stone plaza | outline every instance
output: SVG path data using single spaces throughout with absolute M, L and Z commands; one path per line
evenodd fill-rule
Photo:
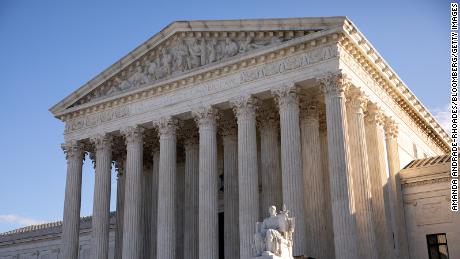
M 178 259 L 251 258 L 256 257 L 254 239 L 257 223 L 267 217 L 270 206 L 285 207 L 295 222 L 292 255 L 299 258 L 423 258 L 412 256 L 403 199 L 404 195 L 399 170 L 414 159 L 448 154 L 451 139 L 436 120 L 353 23 L 346 17 L 309 18 L 189 21 L 174 22 L 51 108 L 52 114 L 65 123 L 63 150 L 67 159 L 67 173 L 63 222 L 58 234 L 48 241 L 44 254 L 37 250 L 39 239 L 31 243 L 24 242 L 20 249 L 6 237 L 0 237 L 0 258 L 83 258 L 102 259 L 113 258 L 134 259 L 145 258 Z M 85 153 L 94 161 L 95 175 L 93 213 L 90 224 L 82 229 L 80 216 L 82 169 Z M 117 171 L 117 197 L 110 197 L 112 166 Z M 110 200 L 116 198 L 116 213 L 110 213 Z

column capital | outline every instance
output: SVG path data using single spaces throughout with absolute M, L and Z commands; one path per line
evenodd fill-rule
M 218 110 L 211 106 L 204 107 L 204 106 L 196 109 L 192 111 L 192 114 L 196 123 L 198 127 L 207 126 L 216 126 L 216 122 L 219 117 Z
M 299 103 L 299 98 L 297 90 L 297 88 L 293 82 L 290 82 L 274 88 L 271 91 L 271 92 L 275 99 L 275 101 L 279 108 L 281 109 L 286 106 L 290 104 L 293 104 L 298 105 Z
M 124 135 L 125 139 L 126 145 L 134 143 L 142 143 L 143 139 L 143 136 L 144 128 L 143 128 L 139 126 L 128 126 L 120 130 L 121 134 Z
M 387 139 L 397 139 L 398 137 L 399 132 L 397 123 L 392 119 L 390 117 L 386 117 L 384 123 L 384 125 L 385 135 Z
M 314 119 L 318 120 L 319 118 L 319 114 L 320 110 L 318 101 L 314 100 L 312 100 L 310 101 L 302 102 L 300 106 L 300 112 L 301 120 L 307 120 Z
M 366 97 L 363 92 L 359 88 L 353 87 L 349 87 L 346 92 L 346 101 L 347 107 L 349 107 L 358 112 L 363 112 L 363 111 L 366 107 L 366 105 L 368 101 Z
M 178 129 L 179 125 L 179 121 L 171 116 L 166 116 L 168 117 L 163 117 L 158 120 L 159 121 L 154 122 L 154 126 L 158 129 L 158 133 L 159 137 L 164 136 L 175 136 L 176 134 L 176 130 Z
M 381 109 L 376 104 L 369 102 L 367 106 L 367 109 L 365 113 L 365 122 L 368 124 L 375 124 L 381 126 L 383 126 L 385 121 L 385 117 Z
M 91 137 L 90 138 L 91 143 L 94 145 L 96 152 L 99 150 L 105 150 L 110 151 L 112 147 L 113 139 L 111 135 L 103 133 L 99 133 L 99 134 L 94 135 Z
M 258 99 L 255 97 L 251 95 L 244 95 L 232 99 L 231 98 L 230 103 L 237 118 L 240 119 L 244 118 L 255 117 L 255 113 L 257 109 Z
M 350 84 L 350 80 L 347 76 L 346 74 L 340 72 L 338 73 L 326 73 L 318 77 L 317 80 L 320 85 L 322 91 L 325 95 L 338 96 L 343 96 L 344 93 Z
M 257 125 L 259 129 L 263 129 L 267 127 L 279 127 L 279 114 L 277 110 L 274 107 L 270 106 L 264 106 L 258 110 L 257 119 Z
M 75 140 L 71 140 L 61 144 L 61 147 L 66 156 L 67 161 L 68 160 L 74 158 L 81 160 L 83 159 L 84 155 L 84 145 L 80 142 Z

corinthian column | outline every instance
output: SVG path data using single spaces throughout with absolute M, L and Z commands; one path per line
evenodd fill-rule
M 231 101 L 234 112 L 237 118 L 238 128 L 238 168 L 239 206 L 240 258 L 245 259 L 251 258 L 253 254 L 251 245 L 253 240 L 254 227 L 259 218 L 258 172 L 257 157 L 256 124 L 256 119 L 255 110 L 256 100 L 250 96 L 242 96 Z
M 325 234 L 321 236 L 323 241 L 327 244 L 333 244 L 334 242 L 333 222 L 332 215 L 332 205 L 331 201 L 330 180 L 330 173 L 328 167 L 328 153 L 327 148 L 328 144 L 327 135 L 326 114 L 324 109 L 320 109 L 319 132 L 321 152 L 321 161 L 323 176 L 323 183 L 322 185 L 324 189 L 323 194 L 324 192 L 325 209 L 324 207 L 325 212 L 324 216 L 326 224 L 324 230 Z M 329 249 L 326 250 L 326 256 L 323 258 L 335 258 L 334 246 L 329 246 Z
M 403 200 L 401 192 L 401 186 L 399 172 L 400 168 L 399 153 L 399 148 L 397 140 L 398 136 L 398 128 L 396 124 L 393 120 L 386 118 L 384 127 L 386 140 L 387 156 L 390 179 L 390 187 L 389 194 L 391 205 L 391 214 L 395 249 L 397 258 L 405 259 L 409 258 L 407 237 L 404 213 Z
M 296 88 L 293 83 L 288 85 L 284 85 L 272 91 L 279 108 L 280 118 L 281 140 L 281 156 L 282 182 L 283 202 L 290 211 L 292 216 L 296 218 L 294 237 L 293 256 L 308 255 L 307 247 L 305 214 L 304 203 L 304 192 L 301 160 L 302 158 L 301 154 L 299 116 L 299 108 L 298 97 L 296 92 Z
M 218 180 L 217 165 L 217 155 L 216 122 L 217 111 L 211 107 L 203 107 L 193 112 L 195 121 L 199 128 L 199 204 L 199 258 L 218 258 L 219 254 L 218 249 L 218 214 L 217 193 L 218 189 L 217 184 Z
M 114 259 L 122 259 L 123 232 L 124 204 L 125 182 L 125 178 L 124 174 L 125 170 L 126 154 L 123 154 L 116 160 L 117 180 L 116 216 L 116 225 L 115 244 Z
M 343 74 L 328 74 L 318 79 L 325 95 L 326 111 L 327 133 L 328 146 L 327 150 L 328 154 L 328 167 L 330 175 L 330 184 L 334 237 L 334 243 L 336 259 L 343 259 L 358 258 L 357 247 L 357 242 L 355 226 L 355 222 L 352 213 L 354 213 L 353 200 L 351 169 L 348 142 L 344 91 L 348 82 Z
M 302 158 L 303 166 L 303 179 L 304 187 L 306 191 L 305 196 L 306 228 L 308 235 L 307 246 L 308 256 L 316 258 L 327 258 L 328 243 L 322 237 L 326 235 L 325 231 L 326 227 L 326 208 L 324 187 L 324 174 L 322 168 L 322 162 L 319 129 L 318 106 L 317 102 L 303 102 L 302 108 L 300 125 L 301 131 Z
M 238 147 L 237 126 L 235 120 L 229 120 L 221 123 L 221 133 L 223 140 L 224 172 L 224 248 L 224 258 L 228 259 L 239 258 L 239 229 L 234 226 L 238 226 L 238 167 Z
M 393 258 L 392 251 L 391 227 L 388 220 L 391 218 L 389 208 L 385 209 L 385 204 L 389 204 L 389 201 L 385 202 L 384 190 L 387 188 L 386 168 L 384 155 L 385 153 L 383 123 L 383 115 L 376 105 L 369 103 L 367 107 L 367 110 L 365 118 L 366 136 L 366 140 L 368 155 L 372 197 L 372 211 L 375 227 L 375 232 L 378 239 L 377 246 L 379 258 L 384 259 L 389 258 L 387 259 Z
M 84 153 L 82 145 L 76 141 L 69 141 L 61 146 L 66 155 L 67 163 L 67 171 L 65 195 L 63 222 L 62 232 L 63 250 L 63 258 L 76 259 L 78 258 L 79 241 L 80 221 L 81 192 L 82 168 Z
M 199 230 L 198 211 L 199 187 L 199 149 L 198 134 L 193 128 L 184 135 L 185 159 L 185 192 L 184 235 L 184 258 L 189 259 L 198 259 L 198 248 L 199 240 L 198 236 Z
M 158 225 L 157 227 L 158 201 L 159 194 L 158 193 L 159 187 L 158 183 L 159 179 L 159 171 L 160 149 L 155 139 L 155 143 L 152 152 L 153 163 L 152 166 L 152 203 L 151 222 L 150 245 L 150 253 L 151 259 L 157 259 L 156 253 L 157 249 L 157 233 Z
M 268 216 L 268 208 L 273 205 L 280 209 L 282 205 L 282 183 L 281 176 L 280 153 L 279 143 L 278 139 L 279 133 L 279 116 L 276 110 L 271 107 L 263 107 L 258 114 L 258 123 L 260 135 L 260 152 L 261 170 L 262 192 L 261 207 L 262 217 Z
M 378 258 L 372 214 L 370 174 L 368 161 L 366 140 L 363 109 L 366 102 L 365 98 L 359 89 L 354 88 L 349 90 L 347 104 L 347 112 L 348 130 L 350 149 L 350 154 L 352 158 L 352 172 L 356 213 L 355 214 L 357 230 L 358 244 L 359 242 L 358 251 L 361 258 L 365 258 L 374 259 Z
M 106 135 L 99 135 L 90 139 L 94 144 L 96 151 L 96 165 L 95 174 L 94 197 L 93 207 L 92 226 L 91 257 L 94 259 L 107 259 L 109 247 L 110 207 L 111 174 L 112 152 L 112 140 L 110 136 Z
M 130 126 L 120 131 L 125 137 L 127 149 L 127 154 L 125 176 L 125 193 L 124 216 L 122 259 L 136 259 L 141 258 L 141 256 L 143 245 L 141 229 L 142 219 L 143 215 L 142 210 L 142 197 L 141 193 L 142 187 L 143 161 L 143 129 L 137 126 Z
M 176 206 L 175 202 L 176 182 L 176 136 L 177 120 L 170 117 L 163 117 L 156 125 L 158 129 L 160 141 L 160 151 L 158 191 L 157 239 L 157 258 L 166 259 L 176 259 Z

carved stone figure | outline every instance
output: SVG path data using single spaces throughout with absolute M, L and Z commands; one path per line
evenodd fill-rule
M 190 55 L 188 60 L 188 64 L 189 68 L 195 68 L 201 66 L 202 57 L 201 59 L 202 53 L 202 48 L 200 44 L 198 43 L 197 39 L 193 38 L 192 38 L 188 46 L 189 46 L 189 51 Z
M 160 77 L 163 78 L 163 77 L 171 75 L 172 71 L 172 56 L 165 47 L 162 50 L 162 56 L 160 72 Z
M 152 82 L 158 79 L 157 74 L 158 66 L 156 62 L 156 60 L 154 60 L 149 63 L 146 70 L 147 76 L 149 80 L 149 82 Z
M 174 62 L 175 62 L 174 67 L 174 71 L 177 71 L 182 72 L 188 69 L 189 69 L 187 61 L 187 59 L 189 55 L 189 51 L 187 46 L 184 41 L 185 40 L 179 40 L 178 44 L 174 50 L 174 57 L 175 55 Z
M 209 41 L 208 40 L 207 47 L 208 59 L 208 63 L 211 63 L 216 61 L 217 59 L 217 40 L 214 38 Z
M 143 70 L 141 66 L 138 66 L 135 72 L 129 79 L 130 82 L 133 87 L 137 87 L 145 84 L 148 83 L 148 79 L 146 75 L 143 72 Z
M 293 241 L 292 237 L 294 230 L 294 218 L 289 218 L 289 213 L 285 208 L 277 214 L 275 205 L 269 208 L 269 217 L 264 219 L 263 222 L 256 222 L 256 233 L 254 236 L 254 241 L 253 245 L 255 252 L 255 258 L 261 259 L 270 258 L 287 258 L 292 259 L 292 251 Z
M 242 53 L 247 52 L 256 48 L 257 48 L 257 45 L 253 43 L 253 38 L 251 37 L 247 37 L 245 41 L 241 42 L 240 45 L 239 52 Z
M 225 46 L 224 53 L 225 57 L 231 57 L 236 55 L 237 54 L 238 54 L 239 49 L 237 43 L 236 43 L 232 40 L 230 38 L 226 38 L 225 42 Z

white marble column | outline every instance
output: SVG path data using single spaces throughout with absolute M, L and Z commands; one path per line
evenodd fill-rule
M 257 147 L 256 136 L 256 100 L 250 96 L 242 96 L 231 101 L 237 119 L 238 127 L 238 169 L 239 207 L 240 259 L 247 259 L 253 257 L 253 251 L 251 246 L 255 229 L 255 225 L 259 218 L 259 204 L 258 181 Z
M 372 196 L 372 209 L 376 236 L 379 241 L 377 244 L 379 258 L 384 259 L 388 259 L 393 258 L 392 249 L 392 240 L 391 225 L 389 221 L 387 220 L 391 218 L 389 208 L 385 209 L 385 204 L 389 204 L 389 200 L 385 203 L 384 191 L 388 181 L 383 182 L 383 179 L 386 179 L 385 150 L 383 123 L 383 114 L 375 104 L 368 103 L 365 117 L 366 137 L 366 142 L 368 154 Z
M 224 258 L 227 259 L 239 258 L 239 243 L 238 214 L 239 209 L 238 204 L 238 141 L 236 121 L 232 120 L 221 122 L 221 133 L 223 141 L 224 171 L 224 249 Z
M 278 136 L 279 138 L 279 115 L 274 107 L 262 107 L 258 113 L 258 126 L 260 134 L 260 177 L 262 189 L 261 206 L 262 218 L 268 217 L 268 208 L 274 204 L 280 210 L 282 207 L 282 180 L 281 173 L 280 150 Z
M 123 155 L 116 160 L 117 180 L 117 189 L 116 212 L 116 227 L 115 240 L 115 244 L 114 259 L 122 259 L 123 233 L 124 204 L 125 182 L 125 177 L 124 173 L 125 169 L 126 155 Z
M 158 185 L 159 175 L 159 171 L 160 149 L 156 139 L 154 145 L 152 152 L 152 157 L 153 161 L 152 166 L 152 190 L 151 188 L 152 196 L 152 201 L 151 210 L 152 208 L 151 217 L 151 223 L 150 246 L 150 259 L 157 259 L 156 253 L 157 245 L 157 233 L 158 225 L 157 227 L 158 203 L 158 199 L 159 195 L 158 191 L 159 187 Z
M 335 254 L 336 259 L 343 259 L 358 258 L 356 231 L 355 227 L 356 223 L 353 216 L 354 211 L 353 200 L 351 168 L 348 143 L 347 126 L 344 91 L 349 82 L 343 74 L 326 74 L 318 79 L 325 95 L 327 129 L 328 149 L 328 167 L 329 171 L 333 221 Z
M 389 118 L 386 118 L 384 127 L 386 143 L 388 166 L 390 178 L 390 182 L 389 195 L 391 206 L 390 206 L 394 239 L 394 244 L 396 252 L 396 258 L 405 259 L 409 258 L 408 245 L 405 220 L 403 203 L 403 199 L 401 191 L 401 186 L 399 174 L 400 167 L 399 152 L 399 146 L 397 141 L 398 135 L 398 128 L 395 122 Z
M 78 258 L 79 243 L 80 219 L 81 195 L 82 167 L 84 156 L 83 146 L 76 141 L 69 141 L 62 145 L 62 148 L 66 154 L 67 164 L 67 171 L 65 195 L 63 221 L 62 233 L 63 251 L 63 258 L 76 259 Z
M 357 230 L 358 245 L 358 251 L 361 258 L 378 259 L 378 252 L 376 242 L 374 224 L 372 216 L 372 207 L 371 200 L 372 196 L 370 178 L 364 121 L 364 114 L 363 110 L 366 104 L 366 100 L 362 92 L 358 89 L 353 87 L 347 91 L 347 101 L 346 105 L 350 151 L 350 156 L 354 158 L 351 160 L 353 181 L 355 206 L 356 212 L 355 214 Z
M 280 117 L 281 145 L 282 190 L 283 194 L 283 203 L 295 218 L 295 228 L 293 240 L 293 256 L 307 255 L 307 238 L 304 202 L 304 194 L 302 170 L 302 165 L 299 113 L 299 104 L 295 84 L 286 84 L 272 90 L 272 93 L 275 98 L 279 109 Z
M 199 229 L 198 213 L 199 185 L 199 150 L 198 133 L 194 131 L 188 131 L 189 134 L 185 136 L 184 144 L 185 150 L 185 192 L 184 235 L 184 259 L 198 259 L 198 247 L 199 241 L 198 237 Z
M 184 259 L 184 224 L 185 200 L 184 202 L 185 196 L 185 155 L 181 152 L 177 154 L 176 183 L 176 259 Z
M 176 131 L 178 123 L 176 119 L 169 117 L 163 117 L 156 125 L 158 129 L 160 141 L 160 150 L 159 173 L 158 185 L 159 187 L 158 198 L 157 233 L 157 258 L 166 259 L 176 259 L 176 204 L 175 200 L 176 186 L 176 165 Z
M 300 123 L 301 133 L 302 161 L 304 187 L 305 189 L 305 208 L 306 216 L 307 246 L 308 256 L 315 258 L 327 258 L 327 250 L 330 250 L 329 245 L 324 238 L 327 221 L 326 220 L 326 206 L 324 184 L 324 175 L 321 160 L 322 162 L 319 129 L 318 104 L 316 101 L 311 101 L 307 102 L 302 102 L 301 117 Z
M 217 139 L 216 122 L 217 110 L 211 107 L 204 107 L 193 111 L 197 126 L 199 127 L 199 258 L 218 258 L 219 254 L 218 239 L 218 193 L 217 150 Z
M 327 137 L 327 130 L 325 110 L 320 108 L 319 133 L 321 152 L 321 161 L 323 176 L 323 182 L 322 187 L 324 188 L 325 212 L 324 216 L 326 224 L 324 230 L 325 234 L 321 236 L 322 241 L 329 244 L 325 258 L 335 258 L 334 246 L 330 244 L 334 244 L 333 220 L 332 217 L 332 208 L 330 186 L 330 173 L 328 167 L 328 153 L 327 148 L 328 144 Z
M 91 239 L 91 258 L 96 259 L 107 259 L 109 250 L 109 239 L 110 217 L 110 204 L 111 182 L 112 147 L 112 140 L 111 136 L 105 134 L 103 135 L 98 135 L 90 139 L 94 145 L 96 152 L 96 160 L 94 194 Z
M 136 126 L 131 126 L 121 130 L 122 133 L 125 137 L 127 149 L 127 153 L 125 175 L 125 194 L 124 215 L 123 238 L 122 259 L 136 259 L 141 258 L 143 244 L 141 228 L 142 224 L 142 196 L 141 192 L 142 188 L 143 160 L 143 128 Z
M 151 259 L 150 255 L 151 235 L 150 237 L 151 232 L 152 220 L 152 173 L 153 171 L 150 163 L 147 163 L 147 159 L 144 159 L 143 168 L 144 168 L 143 172 L 142 181 L 143 182 L 142 189 L 142 194 L 143 206 L 142 204 L 143 216 L 142 228 L 143 232 L 143 251 L 142 258 Z

